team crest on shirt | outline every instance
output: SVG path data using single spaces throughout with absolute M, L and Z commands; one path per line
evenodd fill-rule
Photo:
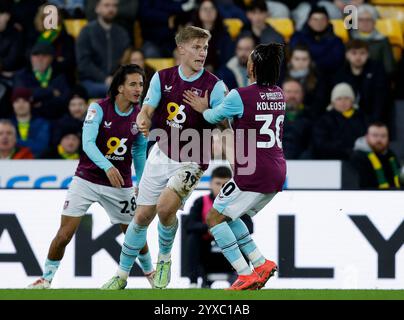
M 198 96 L 202 96 L 202 90 L 192 87 L 191 90 L 191 92 Z
M 86 123 L 92 123 L 92 122 L 95 117 L 97 113 L 96 109 L 92 109 L 92 108 L 88 110 L 85 120 Z
M 140 131 L 138 131 L 138 127 L 136 123 L 137 122 L 132 122 L 131 125 L 131 129 L 130 129 L 132 134 L 135 135 Z

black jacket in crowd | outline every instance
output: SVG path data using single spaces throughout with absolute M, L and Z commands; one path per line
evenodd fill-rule
M 367 129 L 367 123 L 364 116 L 360 111 L 356 110 L 351 118 L 346 118 L 339 112 L 333 109 L 325 113 L 316 123 L 313 128 L 312 140 L 314 156 L 318 159 L 331 159 L 348 160 L 352 154 L 355 141 L 366 133 Z

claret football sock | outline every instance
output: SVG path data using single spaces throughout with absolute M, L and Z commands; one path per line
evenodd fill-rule
M 159 257 L 166 255 L 170 255 L 171 251 L 174 241 L 177 229 L 178 229 L 178 221 L 177 218 L 174 224 L 170 226 L 163 226 L 159 220 L 158 226 L 159 242 Z
M 50 282 L 52 282 L 54 276 L 60 264 L 60 260 L 58 261 L 57 261 L 46 259 L 45 264 L 44 272 L 42 277 L 46 280 Z
M 211 228 L 210 230 L 215 239 L 216 242 L 221 249 L 223 254 L 240 276 L 241 275 L 248 275 L 252 273 L 250 267 L 243 257 L 241 252 L 237 244 L 236 238 L 229 226 L 227 222 L 223 222 Z
M 142 226 L 138 225 L 132 220 L 128 227 L 126 232 L 124 241 L 121 252 L 120 259 L 118 275 L 122 278 L 126 279 L 129 273 L 132 268 L 136 258 L 139 254 L 140 250 L 144 247 L 146 243 L 147 231 L 148 226 Z
M 237 243 L 240 249 L 248 258 L 255 268 L 265 263 L 265 257 L 261 253 L 257 247 L 250 234 L 244 222 L 239 218 L 228 223 L 228 224 L 231 229 L 237 240 Z

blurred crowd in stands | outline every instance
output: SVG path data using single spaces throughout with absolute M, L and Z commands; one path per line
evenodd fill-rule
M 404 137 L 398 134 L 396 107 L 397 102 L 404 99 L 404 62 L 402 58 L 403 38 L 402 21 L 396 21 L 399 27 L 397 38 L 387 36 L 380 26 L 383 10 L 371 1 L 354 0 L 314 1 L 216 0 L 51 0 L 47 2 L 38 0 L 0 0 L 0 159 L 77 159 L 81 151 L 81 129 L 89 102 L 105 96 L 114 71 L 121 63 L 134 63 L 144 67 L 148 81 L 162 61 L 175 66 L 178 60 L 174 39 L 175 32 L 187 25 L 195 25 L 209 30 L 212 35 L 205 67 L 223 80 L 229 89 L 246 86 L 248 82 L 246 69 L 247 57 L 258 43 L 276 42 L 285 43 L 285 57 L 279 84 L 284 90 L 287 103 L 284 131 L 283 147 L 287 159 L 336 159 L 350 161 L 357 167 L 359 162 L 369 170 L 367 174 L 379 177 L 373 182 L 379 186 L 388 184 L 392 188 L 401 186 L 397 181 L 404 154 Z M 348 34 L 345 39 L 337 29 L 338 22 L 342 23 L 346 17 L 345 6 L 352 4 L 357 7 L 357 29 L 341 30 Z M 58 25 L 56 29 L 45 30 L 43 21 L 45 17 L 44 8 L 48 3 L 58 7 Z M 383 135 L 383 149 L 375 140 L 376 134 Z M 396 153 L 391 149 L 390 141 L 399 141 Z M 404 17 L 404 0 L 402 6 Z

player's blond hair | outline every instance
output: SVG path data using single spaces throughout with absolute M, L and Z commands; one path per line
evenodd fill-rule
M 198 27 L 192 26 L 188 26 L 182 29 L 176 34 L 175 39 L 177 46 L 179 46 L 179 45 L 187 42 L 194 39 L 205 39 L 210 40 L 211 36 L 210 32 L 207 30 Z

